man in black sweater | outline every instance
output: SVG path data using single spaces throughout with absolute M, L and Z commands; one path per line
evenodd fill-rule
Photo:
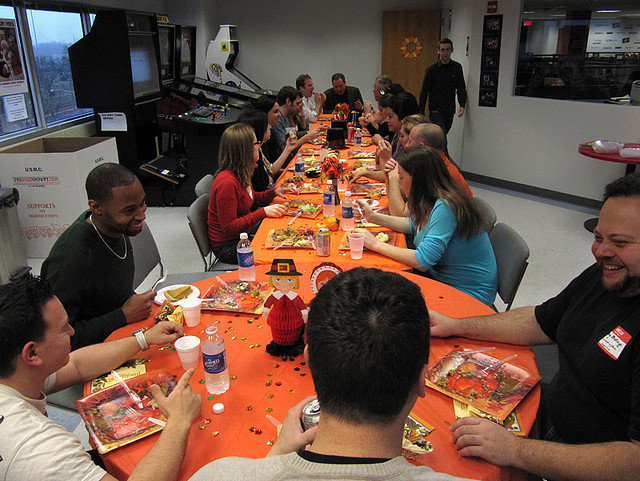
M 429 117 L 431 121 L 437 124 L 442 128 L 446 135 L 450 130 L 456 110 L 455 97 L 457 91 L 459 107 L 457 113 L 458 117 L 464 116 L 467 95 L 462 66 L 450 58 L 453 51 L 453 44 L 450 39 L 444 38 L 438 42 L 438 61 L 426 68 L 419 100 L 420 112 L 425 112 L 427 97 L 429 101 Z
M 69 316 L 69 321 L 75 332 L 71 339 L 72 349 L 102 342 L 116 329 L 125 325 L 145 319 L 149 316 L 155 293 L 151 290 L 138 295 L 133 291 L 134 255 L 129 238 L 141 232 L 146 210 L 145 193 L 140 182 L 132 172 L 118 164 L 104 162 L 90 172 L 86 181 L 89 209 L 79 216 L 56 241 L 42 267 L 40 274 L 51 283 L 54 293 L 60 300 Z

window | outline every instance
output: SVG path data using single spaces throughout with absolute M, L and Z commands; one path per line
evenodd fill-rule
M 48 11 L 44 10 L 27 10 L 27 15 L 37 74 L 39 91 L 45 118 L 47 124 L 69 119 L 84 114 L 91 113 L 91 109 L 78 109 L 76 106 L 74 90 L 67 48 L 83 36 L 81 17 L 78 13 Z
M 546 0 L 524 0 L 523 7 L 515 95 L 573 100 L 626 103 L 618 98 L 629 96 L 632 82 L 640 79 L 640 8 L 633 2 L 608 2 L 605 10 L 599 2 L 586 0 L 570 2 L 564 5 Z
M 14 136 L 40 131 L 91 114 L 91 109 L 77 109 L 67 49 L 84 35 L 83 23 L 89 25 L 95 15 L 81 12 L 77 7 L 67 8 L 51 3 L 51 11 L 46 4 L 39 4 L 37 8 L 15 7 L 0 5 L 0 142 Z

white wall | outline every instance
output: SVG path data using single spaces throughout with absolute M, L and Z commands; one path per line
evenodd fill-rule
M 454 11 L 461 9 L 472 15 L 471 50 L 468 77 L 469 102 L 463 130 L 452 131 L 452 143 L 462 142 L 463 149 L 460 163 L 465 171 L 596 200 L 600 199 L 605 184 L 624 174 L 624 164 L 614 164 L 582 156 L 576 151 L 581 142 L 598 139 L 613 139 L 628 142 L 640 142 L 640 108 L 636 107 L 521 97 L 512 96 L 518 47 L 520 12 L 520 1 L 498 2 L 498 14 L 504 14 L 497 108 L 477 107 L 483 17 L 486 13 L 486 0 L 452 0 Z
M 381 24 L 383 10 L 451 9 L 451 28 L 447 30 L 455 45 L 454 57 L 465 69 L 469 95 L 466 115 L 461 119 L 456 118 L 449 136 L 450 153 L 465 171 L 596 200 L 601 198 L 603 185 L 624 174 L 624 166 L 588 158 L 577 154 L 578 143 L 599 138 L 635 142 L 640 142 L 640 108 L 591 103 L 517 97 L 512 95 L 518 47 L 521 1 L 498 1 L 498 13 L 504 15 L 497 108 L 477 107 L 483 17 L 486 13 L 486 0 L 360 0 L 348 2 L 334 0 L 304 4 L 291 0 L 272 2 L 253 0 L 226 2 L 219 0 L 167 0 L 159 3 L 158 11 L 164 10 L 175 23 L 197 24 L 198 28 L 198 75 L 204 76 L 204 53 L 209 41 L 217 34 L 219 24 L 230 23 L 238 26 L 240 52 L 236 66 L 246 75 L 264 87 L 277 89 L 286 84 L 293 85 L 298 74 L 304 72 L 311 74 L 318 90 L 329 88 L 331 73 L 342 70 L 349 84 L 359 86 L 365 99 L 373 100 L 371 90 L 373 79 L 381 73 Z M 146 0 L 136 7 L 151 9 L 152 0 Z M 468 35 L 470 39 L 469 58 L 464 57 Z M 112 5 L 122 3 L 103 1 Z
M 331 87 L 331 75 L 336 72 L 344 72 L 347 84 L 358 86 L 366 100 L 373 101 L 372 87 L 375 77 L 381 74 L 382 11 L 439 9 L 441 2 L 434 0 L 362 0 L 350 1 L 328 0 L 321 2 L 303 2 L 292 0 L 281 0 L 274 2 L 251 0 L 230 2 L 203 0 L 205 23 L 209 22 L 212 26 L 210 41 L 216 36 L 218 24 L 237 24 L 240 52 L 235 66 L 248 77 L 263 87 L 277 90 L 284 85 L 295 85 L 295 80 L 299 73 L 308 73 L 313 77 L 316 90 L 324 90 Z

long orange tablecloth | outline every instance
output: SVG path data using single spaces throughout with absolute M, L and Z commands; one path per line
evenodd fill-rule
M 186 480 L 202 466 L 218 458 L 229 456 L 259 458 L 265 456 L 276 437 L 276 427 L 265 417 L 268 413 L 282 422 L 289 408 L 314 391 L 311 375 L 301 356 L 291 359 L 275 358 L 266 353 L 265 346 L 272 340 L 267 322 L 257 315 L 204 311 L 200 325 L 192 328 L 184 326 L 186 334 L 201 336 L 207 323 L 217 323 L 226 341 L 231 384 L 228 392 L 210 399 L 203 382 L 204 374 L 201 363 L 190 382 L 192 388 L 203 396 L 202 417 L 195 421 L 190 433 L 187 453 L 181 469 L 180 481 Z M 419 457 L 415 463 L 458 476 L 484 480 L 526 479 L 525 473 L 509 468 L 500 468 L 481 460 L 460 457 L 452 443 L 449 427 L 455 420 L 452 398 L 427 388 L 427 397 L 417 401 L 413 412 L 436 429 L 426 438 L 434 445 L 434 452 Z M 400 273 L 420 285 L 428 307 L 456 317 L 493 313 L 486 305 L 451 287 L 411 273 Z M 462 347 L 472 349 L 487 346 L 497 346 L 492 356 L 501 359 L 513 353 L 519 354 L 515 363 L 537 373 L 534 355 L 527 347 L 497 344 L 456 338 L 444 339 L 433 338 L 429 361 L 430 367 L 452 349 Z M 117 449 L 103 456 L 110 473 L 120 479 L 125 479 L 157 440 L 157 434 Z M 149 359 L 147 370 L 164 369 L 179 377 L 183 372 L 176 351 L 155 346 L 137 356 Z M 522 422 L 528 433 L 533 426 L 540 397 L 538 386 L 518 406 Z M 300 294 L 307 304 L 313 297 L 309 281 L 312 269 L 319 263 L 318 262 L 296 263 L 298 271 L 302 273 Z M 124 337 L 140 327 L 153 325 L 153 317 L 145 321 L 119 329 L 110 336 L 110 340 Z M 265 273 L 271 266 L 256 266 L 258 282 L 267 281 Z M 207 279 L 196 284 L 203 295 L 214 281 Z M 213 415 L 212 407 L 215 402 L 225 403 L 225 412 Z M 225 280 L 237 279 L 237 271 L 220 275 Z M 355 266 L 350 263 L 340 263 L 345 270 Z
M 287 216 L 280 218 L 264 218 L 252 242 L 255 264 L 271 264 L 273 257 L 290 257 L 296 262 L 317 262 L 328 261 L 338 263 L 353 263 L 358 265 L 396 270 L 412 270 L 405 264 L 386 257 L 372 251 L 365 250 L 361 260 L 352 260 L 349 251 L 339 249 L 339 244 L 346 232 L 341 229 L 330 232 L 331 240 L 331 249 L 329 257 L 319 257 L 314 248 L 281 248 L 274 251 L 272 247 L 266 248 L 265 244 L 270 230 L 286 228 L 293 217 Z M 321 212 L 313 219 L 301 217 L 296 219 L 290 226 L 299 229 L 311 229 L 313 233 L 317 231 L 317 224 L 322 222 L 325 218 Z M 304 199 L 322 206 L 322 193 L 314 194 L 289 194 L 287 199 Z M 277 186 L 282 186 L 285 180 L 295 175 L 290 166 L 278 179 Z M 405 235 L 396 233 L 394 245 L 401 247 L 406 247 Z M 361 148 L 365 152 L 371 152 L 375 150 L 374 144 Z M 319 149 L 317 145 L 308 143 L 303 146 L 303 151 L 310 148 Z M 336 205 L 335 216 L 341 219 L 341 207 Z M 381 206 L 387 206 L 387 199 L 385 195 L 379 201 Z M 349 150 L 339 150 L 341 158 L 346 158 Z M 309 182 L 321 183 L 319 179 L 305 179 Z M 355 159 L 349 159 L 348 163 L 351 167 Z M 340 197 L 344 197 L 344 192 L 340 192 Z M 353 196 L 355 200 L 362 196 Z M 275 201 L 282 202 L 281 198 Z M 320 124 L 316 123 L 314 127 Z

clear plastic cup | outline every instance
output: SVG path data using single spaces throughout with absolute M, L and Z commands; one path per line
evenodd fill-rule
M 200 338 L 196 336 L 183 336 L 175 341 L 174 346 L 179 356 L 183 369 L 187 370 L 193 368 L 197 368 L 200 360 Z
M 194 327 L 200 325 L 201 309 L 201 299 L 197 298 L 187 298 L 176 302 L 182 309 L 185 322 L 188 327 Z
M 363 255 L 364 243 L 365 238 L 365 234 L 359 233 L 348 233 L 350 253 L 352 259 L 361 259 Z

